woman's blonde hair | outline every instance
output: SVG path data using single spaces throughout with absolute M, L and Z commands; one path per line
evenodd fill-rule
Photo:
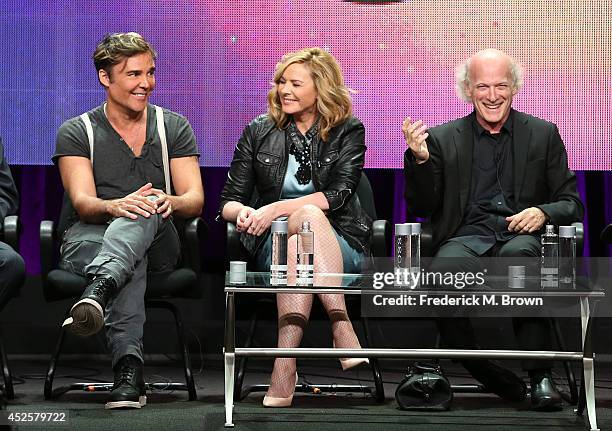
M 351 115 L 352 106 L 349 89 L 345 86 L 341 68 L 333 56 L 321 48 L 315 47 L 313 48 L 306 48 L 299 51 L 285 54 L 276 66 L 271 89 L 268 94 L 268 113 L 275 123 L 277 127 L 281 129 L 286 127 L 290 121 L 291 117 L 283 112 L 278 91 L 278 86 L 285 70 L 292 64 L 304 64 L 309 70 L 318 94 L 316 102 L 316 108 L 319 115 L 319 134 L 323 142 L 327 140 L 330 129 L 346 120 Z

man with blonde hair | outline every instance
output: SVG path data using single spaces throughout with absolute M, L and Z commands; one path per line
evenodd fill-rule
M 142 348 L 143 325 L 145 320 L 144 301 L 147 271 L 164 271 L 172 269 L 179 262 L 180 246 L 177 232 L 172 222 L 172 216 L 191 217 L 200 215 L 204 200 L 198 160 L 199 153 L 191 126 L 183 116 L 150 104 L 148 100 L 155 86 L 155 49 L 138 33 L 117 33 L 106 35 L 96 48 L 93 57 L 99 81 L 106 93 L 106 101 L 91 111 L 66 121 L 59 129 L 53 161 L 58 164 L 63 184 L 74 210 L 74 222 L 63 234 L 60 266 L 64 269 L 87 277 L 89 282 L 80 299 L 72 308 L 64 326 L 77 335 L 88 336 L 98 332 L 105 324 L 115 378 L 107 408 L 139 408 L 146 404 Z
M 408 148 L 405 153 L 404 168 L 406 184 L 405 195 L 410 213 L 431 218 L 435 254 L 431 270 L 470 271 L 481 257 L 540 257 L 539 236 L 545 224 L 566 225 L 582 219 L 584 210 L 577 193 L 575 176 L 568 168 L 566 151 L 556 125 L 512 109 L 512 101 L 522 85 L 522 71 L 519 65 L 503 51 L 488 49 L 476 53 L 458 68 L 456 88 L 460 97 L 474 105 L 474 111 L 467 116 L 430 129 L 421 121 L 405 120 L 402 128 Z M 462 360 L 463 365 L 490 390 L 506 399 L 517 401 L 526 396 L 523 381 L 509 371 L 487 360 Z M 534 360 L 522 362 L 530 377 L 532 407 L 537 410 L 556 410 L 561 408 L 561 398 L 551 377 L 551 362 Z M 526 350 L 549 350 L 550 329 L 547 320 L 535 317 L 515 317 L 513 323 L 519 345 Z M 438 318 L 438 326 L 445 344 L 451 347 L 473 349 L 477 347 L 471 323 L 467 317 Z M 463 258 L 450 264 L 442 258 Z

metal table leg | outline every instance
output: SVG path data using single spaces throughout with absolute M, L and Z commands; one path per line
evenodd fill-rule
M 234 387 L 235 359 L 235 301 L 233 292 L 228 292 L 226 295 L 225 332 L 224 350 L 225 392 L 225 427 L 234 427 L 232 417 L 233 409 Z
M 583 352 L 583 381 L 582 385 L 584 389 L 586 407 L 591 431 L 598 431 L 595 406 L 594 368 L 593 353 L 591 339 L 591 318 L 588 298 L 584 297 L 580 299 Z M 584 408 L 584 404 L 579 402 L 577 413 L 581 415 Z

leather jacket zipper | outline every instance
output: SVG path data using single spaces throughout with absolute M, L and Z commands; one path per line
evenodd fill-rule
M 290 156 L 287 141 L 285 138 L 285 155 L 287 156 L 285 160 L 284 166 L 281 170 L 282 175 L 281 175 L 276 179 L 280 179 L 280 185 L 277 196 L 276 201 L 280 201 L 280 199 L 282 194 L 282 190 L 284 182 L 284 180 L 288 167 L 289 160 L 288 160 Z
M 319 165 L 315 163 L 315 147 L 318 143 L 318 138 L 315 137 L 312 141 L 311 148 L 311 176 L 315 190 L 315 191 L 319 191 L 318 184 L 317 186 L 315 171 L 318 166 Z

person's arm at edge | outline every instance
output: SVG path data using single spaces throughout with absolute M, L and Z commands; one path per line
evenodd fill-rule
M 0 139 L 0 227 L 4 219 L 8 215 L 14 214 L 17 212 L 19 203 L 19 195 L 17 190 L 9 167 L 4 155 L 4 149 Z

